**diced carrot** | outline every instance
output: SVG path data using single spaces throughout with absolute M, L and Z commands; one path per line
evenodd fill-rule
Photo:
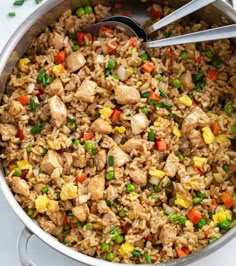
M 182 249 L 187 255 L 191 253 L 191 252 L 188 247 L 184 246 L 183 248 L 182 246 Z
M 219 126 L 217 123 L 215 123 L 212 128 L 213 133 L 215 136 L 219 134 L 220 127 Z
M 215 198 L 212 198 L 212 205 L 217 206 L 217 202 Z
M 153 236 L 150 234 L 145 237 L 146 241 L 152 241 L 153 240 Z
M 188 214 L 187 216 L 190 221 L 194 224 L 196 224 L 200 221 L 202 217 L 200 213 L 193 209 L 188 213 Z
M 206 75 L 207 77 L 213 80 L 217 80 L 218 76 L 217 72 L 213 69 L 209 71 L 208 71 Z
M 20 140 L 24 140 L 25 137 L 24 133 L 22 129 L 19 129 L 17 133 L 17 137 L 21 138 L 20 139 Z
M 151 91 L 148 97 L 150 99 L 152 99 L 158 102 L 160 102 L 160 98 L 161 99 L 159 95 L 158 95 L 153 91 Z
M 195 101 L 193 101 L 192 105 L 194 106 L 198 106 L 199 104 Z
M 154 69 L 154 64 L 151 62 L 147 61 L 142 65 L 142 69 L 146 72 L 151 73 Z
M 80 175 L 76 174 L 76 183 L 83 183 L 81 182 L 85 181 L 86 177 L 86 173 L 83 173 L 79 176 Z
M 118 46 L 117 42 L 115 41 L 114 41 L 107 43 L 106 46 L 109 53 L 113 52 Z
M 65 226 L 68 224 L 68 216 L 66 215 L 63 220 L 63 221 L 62 225 Z
M 157 19 L 161 17 L 161 14 L 159 10 L 156 10 L 158 9 L 154 6 L 156 5 L 152 5 L 151 9 L 150 10 L 150 14 L 152 18 Z
M 194 61 L 197 63 L 200 63 L 202 59 L 202 54 L 200 52 L 199 55 L 196 57 Z
M 112 29 L 104 26 L 103 25 L 100 29 L 100 33 L 101 37 L 109 37 L 113 36 L 114 32 Z
M 207 238 L 208 236 L 211 232 L 213 229 L 213 227 L 209 227 L 208 229 L 204 231 L 204 232 L 206 236 Z
M 76 227 L 76 223 L 71 223 L 70 225 L 72 229 L 75 229 Z
M 11 171 L 16 168 L 17 168 L 17 165 L 15 164 L 11 164 L 9 167 L 10 172 Z
M 155 145 L 157 150 L 160 151 L 165 151 L 167 148 L 167 144 L 165 140 L 155 140 Z
M 82 32 L 77 32 L 77 40 L 79 45 L 82 45 L 84 42 L 84 33 Z
M 134 37 L 130 37 L 129 42 L 129 46 L 135 46 L 135 44 L 136 38 Z
M 85 132 L 84 134 L 83 132 L 83 139 L 85 140 L 89 140 L 93 138 L 94 136 L 94 134 L 89 132 Z
M 120 109 L 116 108 L 113 110 L 113 112 L 111 116 L 111 120 L 115 122 L 119 122 L 120 120 L 120 116 L 122 112 Z
M 18 101 L 23 105 L 24 105 L 24 106 L 29 104 L 29 97 L 25 95 L 22 95 L 18 97 Z
M 205 175 L 204 174 L 198 167 L 194 167 L 194 171 L 201 175 Z
M 23 178 L 25 178 L 28 172 L 28 170 L 22 170 L 21 175 L 20 177 Z
M 65 60 L 65 51 L 60 51 L 55 57 L 54 59 L 56 64 L 62 64 Z
M 181 249 L 176 249 L 177 256 L 180 258 L 188 255 Z
M 165 55 L 169 57 L 172 57 L 174 55 L 172 53 L 169 49 L 165 51 Z
M 223 202 L 226 207 L 226 208 L 230 208 L 234 205 L 234 201 L 232 197 L 229 193 L 226 192 L 222 194 L 221 198 Z
M 173 62 L 172 56 L 173 56 L 172 52 L 168 49 L 169 50 L 166 50 L 164 54 L 165 56 L 163 60 L 163 64 L 168 67 L 171 67 L 172 65 L 172 60 Z
M 93 37 L 91 33 L 85 33 L 84 36 L 84 40 L 86 44 L 91 44 L 93 41 Z

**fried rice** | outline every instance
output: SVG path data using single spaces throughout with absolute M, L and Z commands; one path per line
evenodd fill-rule
M 82 32 L 81 28 L 110 15 L 110 7 L 100 5 L 81 7 L 74 12 L 67 10 L 57 22 L 35 38 L 24 56 L 19 61 L 10 77 L 0 108 L 0 129 L 3 163 L 7 181 L 17 200 L 28 215 L 38 223 L 40 227 L 66 245 L 82 253 L 109 261 L 127 263 L 161 263 L 196 252 L 215 241 L 234 225 L 235 211 L 236 133 L 235 112 L 236 108 L 235 89 L 236 58 L 233 45 L 227 40 L 146 50 L 141 38 L 127 36 L 119 29 L 101 28 L 98 37 Z M 205 22 L 197 23 L 185 20 L 170 25 L 155 34 L 152 38 L 163 38 L 204 29 L 208 27 Z M 148 10 L 150 17 L 148 24 L 171 12 L 170 7 L 153 4 Z

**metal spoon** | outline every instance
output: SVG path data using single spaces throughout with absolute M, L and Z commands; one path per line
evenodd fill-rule
M 135 21 L 132 18 L 124 16 L 113 16 L 105 19 L 101 22 L 92 25 L 83 30 L 86 32 L 90 32 L 96 35 L 99 31 L 99 29 L 103 26 L 122 29 L 127 36 L 137 36 L 145 41 L 147 48 L 161 47 L 179 44 L 191 43 L 195 42 L 199 42 L 236 37 L 236 24 L 226 26 L 217 28 L 184 35 L 169 38 L 160 40 L 151 41 L 147 41 L 147 35 L 195 11 L 218 0 L 193 0 L 183 6 L 167 16 L 153 24 L 145 29 L 142 27 Z

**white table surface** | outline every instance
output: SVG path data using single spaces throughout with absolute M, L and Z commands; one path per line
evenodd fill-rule
M 20 264 L 17 252 L 17 243 L 20 233 L 23 228 L 23 224 L 19 220 L 10 208 L 0 190 L 0 233 L 1 237 L 0 246 L 0 266 L 20 266 Z M 22 7 L 13 7 L 14 0 L 0 0 L 0 52 L 9 38 L 25 18 L 38 7 L 50 0 L 44 0 L 40 5 L 36 5 L 34 0 L 26 0 Z M 71 260 L 60 254 L 40 241 L 37 237 L 33 237 L 30 243 L 29 250 L 29 254 L 33 261 L 39 266 L 81 266 L 82 264 Z M 201 260 L 188 266 L 236 266 L 236 239 L 234 239 L 224 247 L 218 251 Z M 17 12 L 15 17 L 9 17 L 7 13 L 11 11 Z

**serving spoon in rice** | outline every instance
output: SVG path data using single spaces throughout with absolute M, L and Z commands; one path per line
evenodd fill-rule
M 88 26 L 83 31 L 92 33 L 96 35 L 103 26 L 111 28 L 116 28 L 121 30 L 129 36 L 136 36 L 142 39 L 146 42 L 146 47 L 149 48 L 161 47 L 174 45 L 191 43 L 209 41 L 236 37 L 236 24 L 229 25 L 197 32 L 182 35 L 169 38 L 151 41 L 147 41 L 148 39 L 148 35 L 169 24 L 177 20 L 198 10 L 207 5 L 220 0 L 192 0 L 172 13 L 167 16 L 144 29 L 136 21 L 129 17 L 125 16 L 120 16 L 118 15 L 109 17 L 98 23 Z

